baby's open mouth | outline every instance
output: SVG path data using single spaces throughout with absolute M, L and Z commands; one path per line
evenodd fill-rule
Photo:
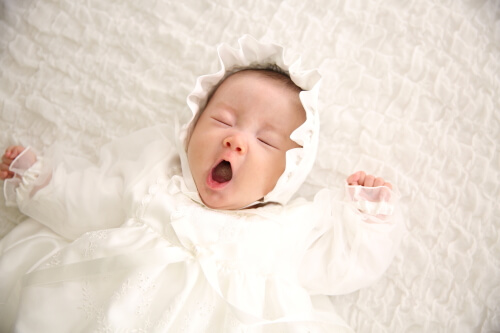
M 232 171 L 230 162 L 223 160 L 212 170 L 212 178 L 215 182 L 220 183 L 224 183 L 230 181 L 232 178 Z

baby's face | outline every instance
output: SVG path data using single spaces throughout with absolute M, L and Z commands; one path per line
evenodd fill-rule
M 193 178 L 201 198 L 207 206 L 216 209 L 240 209 L 262 198 L 274 188 L 285 167 L 286 150 L 299 147 L 290 137 L 291 133 L 305 121 L 305 113 L 299 99 L 298 93 L 274 79 L 253 71 L 241 71 L 227 78 L 218 88 L 198 120 L 190 138 L 187 154 Z

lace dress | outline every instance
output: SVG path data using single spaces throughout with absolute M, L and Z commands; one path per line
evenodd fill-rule
M 328 190 L 320 191 L 311 203 L 299 198 L 287 205 L 271 205 L 237 211 L 217 211 L 205 207 L 185 185 L 175 151 L 165 136 L 167 130 L 161 126 L 145 130 L 105 146 L 96 165 L 53 152 L 35 161 L 28 149 L 11 166 L 20 175 L 5 184 L 6 197 L 31 218 L 20 224 L 0 242 L 0 271 L 1 331 L 44 332 L 351 332 L 350 328 L 336 315 L 325 295 L 343 294 L 367 286 L 382 275 L 392 259 L 401 236 L 402 222 L 394 202 L 397 196 L 386 188 L 348 187 L 351 200 L 338 202 Z

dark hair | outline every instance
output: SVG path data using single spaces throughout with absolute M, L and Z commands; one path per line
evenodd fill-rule
M 293 90 L 298 93 L 303 90 L 293 82 L 288 73 L 276 65 L 272 65 L 268 68 L 258 69 L 246 69 L 242 71 L 253 71 L 258 73 L 264 76 L 269 78 L 274 79 L 282 83 L 287 87 Z

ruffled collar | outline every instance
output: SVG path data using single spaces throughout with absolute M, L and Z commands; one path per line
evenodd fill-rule
M 290 63 L 285 62 L 283 47 L 277 44 L 260 42 L 249 35 L 245 35 L 238 40 L 238 47 L 234 48 L 224 43 L 219 45 L 217 50 L 221 69 L 214 73 L 198 77 L 194 90 L 186 97 L 191 116 L 188 122 L 177 127 L 177 148 L 180 155 L 183 177 L 186 186 L 185 191 L 195 200 L 202 204 L 201 198 L 195 194 L 197 190 L 189 166 L 186 153 L 188 136 L 193 122 L 204 108 L 211 93 L 227 76 L 239 70 L 250 68 L 264 68 L 270 65 L 276 65 L 288 73 L 294 83 L 303 90 L 300 94 L 300 99 L 306 113 L 306 121 L 291 134 L 291 139 L 303 147 L 289 150 L 286 155 L 286 169 L 279 179 L 274 189 L 264 197 L 262 201 L 253 203 L 248 206 L 272 202 L 282 204 L 286 204 L 300 187 L 311 170 L 316 156 L 319 134 L 318 96 L 321 77 L 316 70 L 302 70 L 300 58 Z

